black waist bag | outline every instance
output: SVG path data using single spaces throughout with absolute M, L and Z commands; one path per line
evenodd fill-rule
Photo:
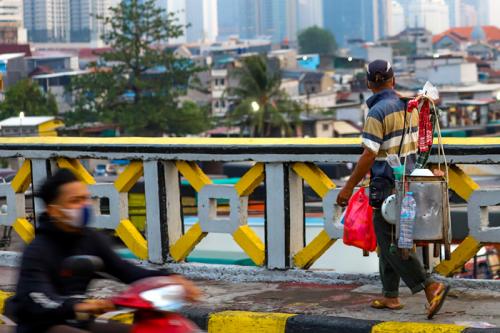
M 387 178 L 383 177 L 375 177 L 371 179 L 369 190 L 370 190 L 369 199 L 370 206 L 377 209 L 381 208 L 383 203 L 386 198 L 393 194 L 395 185 L 393 181 Z

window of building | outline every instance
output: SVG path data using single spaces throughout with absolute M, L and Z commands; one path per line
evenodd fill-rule
M 330 125 L 328 124 L 322 124 L 322 127 L 323 131 L 328 131 L 330 129 Z

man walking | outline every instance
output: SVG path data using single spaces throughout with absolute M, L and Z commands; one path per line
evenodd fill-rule
M 394 89 L 395 81 L 393 70 L 389 62 L 382 60 L 375 60 L 368 65 L 367 72 L 368 88 L 374 93 L 366 102 L 369 108 L 369 112 L 365 124 L 362 137 L 362 142 L 364 150 L 351 176 L 337 197 L 337 205 L 346 206 L 356 186 L 368 172 L 371 172 L 370 189 L 370 205 L 374 208 L 373 219 L 378 246 L 380 251 L 379 264 L 379 270 L 383 288 L 383 294 L 381 298 L 372 302 L 371 306 L 380 309 L 391 309 L 395 310 L 403 308 L 399 298 L 399 287 L 401 278 L 414 294 L 424 290 L 429 303 L 428 312 L 428 319 L 432 318 L 440 309 L 448 292 L 449 286 L 433 281 L 423 268 L 416 255 L 412 253 L 406 260 L 396 249 L 395 243 L 394 226 L 385 221 L 380 210 L 383 201 L 394 192 L 394 174 L 385 157 L 390 154 L 399 154 L 401 158 L 407 157 L 407 172 L 412 170 L 416 160 L 418 137 L 418 112 L 409 113 L 406 117 L 405 106 Z M 410 130 L 402 142 L 402 136 L 405 128 Z M 411 122 L 412 128 L 408 129 Z

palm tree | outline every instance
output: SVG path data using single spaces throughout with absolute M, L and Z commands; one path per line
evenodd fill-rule
M 241 67 L 234 69 L 231 75 L 240 82 L 236 88 L 229 88 L 227 92 L 230 96 L 235 98 L 239 101 L 235 109 L 230 112 L 230 117 L 233 122 L 242 123 L 246 123 L 249 127 L 251 136 L 264 137 L 270 136 L 272 128 L 279 128 L 281 136 L 290 136 L 293 131 L 292 125 L 298 123 L 301 108 L 299 104 L 291 100 L 289 96 L 281 89 L 281 76 L 278 71 L 274 72 L 270 71 L 267 65 L 265 57 L 260 56 L 250 56 L 242 59 Z

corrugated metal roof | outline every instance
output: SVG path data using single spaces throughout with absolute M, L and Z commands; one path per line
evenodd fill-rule
M 7 53 L 3 54 L 0 54 L 0 60 L 6 61 L 17 58 L 23 57 L 26 55 L 23 53 Z
M 0 126 L 5 127 L 18 127 L 22 125 L 23 126 L 37 126 L 46 122 L 51 121 L 55 119 L 55 117 L 51 116 L 29 116 L 24 118 L 23 117 L 22 122 L 20 117 L 12 117 L 4 120 L 0 122 Z
M 359 134 L 360 134 L 360 130 L 356 128 L 349 123 L 345 121 L 334 121 L 333 123 L 334 131 L 338 133 L 340 135 Z

